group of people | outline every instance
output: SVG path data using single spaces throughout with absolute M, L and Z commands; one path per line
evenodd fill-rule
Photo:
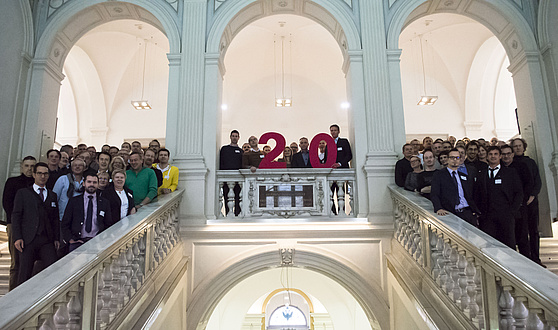
M 58 150 L 53 148 L 46 153 L 46 162 L 37 162 L 34 156 L 26 156 L 21 163 L 19 176 L 9 178 L 4 185 L 3 198 L 3 206 L 6 213 L 9 250 L 11 255 L 9 289 L 11 290 L 27 280 L 35 273 L 47 267 L 125 217 L 134 213 L 142 207 L 155 200 L 158 195 L 171 193 L 177 188 L 179 172 L 177 168 L 169 163 L 171 154 L 169 150 L 161 147 L 157 139 L 149 142 L 149 147 L 144 150 L 140 142 L 124 142 L 120 147 L 104 145 L 99 153 L 94 146 L 80 144 L 76 147 L 65 145 Z
M 544 267 L 539 257 L 540 239 L 538 226 L 539 218 L 538 196 L 542 184 L 536 161 L 525 155 L 527 144 L 523 138 L 514 138 L 507 143 L 494 138 L 489 141 L 483 139 L 473 140 L 467 138 L 457 141 L 453 136 L 445 140 L 426 137 L 422 142 L 415 140 L 405 144 L 402 149 L 404 157 L 395 164 L 395 181 L 398 186 L 417 192 L 431 200 L 435 212 L 441 216 L 451 213 L 477 227 L 514 250 L 517 249 L 523 255 Z
M 260 149 L 259 146 L 259 139 L 255 136 L 250 136 L 247 143 L 244 143 L 241 148 L 238 143 L 240 139 L 240 133 L 236 130 L 232 130 L 230 134 L 230 144 L 224 146 L 220 149 L 219 170 L 230 170 L 249 169 L 255 173 L 266 154 L 270 152 L 271 147 L 267 145 Z M 292 142 L 289 147 L 285 147 L 281 158 L 277 159 L 278 162 L 285 162 L 287 168 L 313 168 L 310 159 L 309 142 L 307 137 L 300 137 L 298 145 L 296 142 Z M 352 153 L 350 144 L 347 139 L 339 137 L 340 129 L 337 124 L 330 125 L 330 134 L 336 144 L 337 156 L 331 168 L 349 168 L 349 163 L 352 159 Z M 319 143 L 318 158 L 320 163 L 325 165 L 327 158 L 327 145 L 324 139 Z M 239 199 L 240 188 L 237 183 L 234 188 L 235 198 L 235 215 L 240 214 Z M 227 204 L 229 189 L 228 185 L 224 183 L 223 190 L 223 194 L 225 201 L 225 212 L 229 213 L 229 208 Z

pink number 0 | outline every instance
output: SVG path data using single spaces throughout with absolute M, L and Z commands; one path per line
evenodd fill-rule
M 310 161 L 313 168 L 331 168 L 336 161 L 337 155 L 337 148 L 334 139 L 329 134 L 323 133 L 318 133 L 312 140 L 310 144 Z M 272 139 L 276 141 L 276 145 L 274 149 L 269 152 L 261 162 L 259 168 L 261 169 L 282 168 L 286 168 L 286 162 L 274 162 L 273 160 L 283 152 L 286 144 L 285 138 L 280 133 L 274 132 L 269 132 L 262 135 L 259 140 L 259 144 L 265 144 Z M 327 144 L 327 158 L 324 164 L 320 163 L 317 151 L 321 140 L 325 140 Z

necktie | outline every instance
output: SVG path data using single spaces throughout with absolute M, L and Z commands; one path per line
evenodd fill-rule
M 456 171 L 452 171 L 453 180 L 454 180 L 456 186 L 458 187 L 458 183 L 457 179 L 458 180 L 457 176 Z
M 495 169 L 489 168 L 490 174 L 489 178 L 492 179 L 494 178 L 494 173 Z
M 86 232 L 91 232 L 92 227 L 93 209 L 93 196 L 88 196 L 89 199 L 87 209 L 86 223 L 86 227 L 85 228 Z
M 43 200 L 43 203 L 45 199 L 44 192 L 45 188 L 39 188 L 39 195 L 41 199 L 42 202 Z

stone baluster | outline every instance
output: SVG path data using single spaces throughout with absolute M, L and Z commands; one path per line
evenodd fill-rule
M 445 277 L 443 277 L 448 275 L 445 272 L 445 265 L 446 261 L 444 257 L 444 253 L 445 247 L 443 235 L 439 235 L 438 237 L 437 246 L 437 250 L 441 252 L 440 253 L 439 257 L 437 258 L 437 262 L 439 270 L 439 274 L 437 278 L 435 279 L 439 286 L 442 287 L 442 286 L 445 281 Z
M 68 309 L 69 317 L 68 329 L 77 330 L 81 329 L 82 309 L 82 305 L 80 299 L 80 295 L 78 291 L 70 291 L 68 294 L 69 300 L 67 305 Z M 83 287 L 83 283 L 80 283 L 80 286 Z
M 341 182 L 337 184 L 339 189 L 337 193 L 338 201 L 338 207 L 339 207 L 338 211 L 338 215 L 343 217 L 346 216 L 345 205 L 345 199 L 344 182 Z
M 402 233 L 404 222 L 404 218 L 403 205 L 402 205 L 397 202 L 396 205 L 397 214 L 396 219 L 396 228 L 395 239 L 399 242 L 401 243 Z
M 110 270 L 112 274 L 112 278 L 111 295 L 110 307 L 111 313 L 118 313 L 122 307 L 122 304 L 120 304 L 119 295 L 121 289 L 120 284 L 120 267 L 118 261 L 118 256 L 111 256 L 112 261 L 110 266 Z
M 153 242 L 153 260 L 152 269 L 156 268 L 162 260 L 162 254 L 160 254 L 160 250 L 162 251 L 162 249 L 160 249 L 161 242 L 161 236 L 159 230 L 159 224 L 155 223 L 153 227 L 153 233 L 154 237 Z
M 347 187 L 349 199 L 350 212 L 349 215 L 354 216 L 354 181 L 347 181 Z
M 52 319 L 52 313 L 44 313 L 39 315 L 39 322 L 38 322 L 40 325 L 38 329 L 41 330 L 55 330 L 56 328 L 54 323 Z
M 479 310 L 479 306 L 477 305 L 476 298 L 477 291 L 476 290 L 476 285 L 475 281 L 476 269 L 474 259 L 472 256 L 467 259 L 467 265 L 465 271 L 467 278 L 467 287 L 466 287 L 468 298 L 468 305 L 465 312 L 471 320 L 475 319 Z
M 167 237 L 169 250 L 172 250 L 176 243 L 174 238 L 172 222 L 171 213 L 170 209 L 165 215 L 164 219 L 165 227 L 165 232 Z
M 146 266 L 146 236 L 145 234 L 141 236 L 140 237 L 138 243 L 139 254 L 138 257 L 138 264 L 139 268 L 137 274 L 139 286 L 143 284 L 145 278 Z
M 118 305 L 122 307 L 126 305 L 129 299 L 128 292 L 130 292 L 126 290 L 126 285 L 128 281 L 128 265 L 126 255 L 126 251 L 120 250 L 120 252 L 117 259 L 117 263 L 119 267 L 120 271 L 119 276 L 118 274 L 119 280 Z
M 158 248 L 159 258 L 160 256 L 159 264 L 163 261 L 166 255 L 167 248 L 166 246 L 166 242 L 164 233 L 162 221 L 158 221 L 157 224 L 156 228 L 158 232 L 159 242 Z
M 138 291 L 139 287 L 140 287 L 139 274 L 140 269 L 139 258 L 140 254 L 139 245 L 139 241 L 134 239 L 133 244 L 133 245 L 131 250 L 133 255 L 132 268 L 131 285 L 133 294 Z
M 407 208 L 406 207 L 403 211 L 402 218 L 401 231 L 399 240 L 404 247 L 405 247 L 406 243 L 406 237 L 408 226 L 409 220 L 409 216 L 410 210 Z
M 169 252 L 171 248 L 170 243 L 168 230 L 166 224 L 166 216 L 163 216 L 159 222 L 160 226 L 160 229 L 162 237 L 162 242 L 161 246 L 163 253 L 163 260 Z
M 512 311 L 512 315 L 515 321 L 513 329 L 526 329 L 527 323 L 527 319 L 529 315 L 529 311 L 526 306 L 527 297 L 519 296 L 514 298 L 514 302 Z
M 62 301 L 60 302 L 55 302 L 54 304 L 54 308 L 55 312 L 52 318 L 56 330 L 60 330 L 67 329 L 70 319 L 70 314 L 69 314 L 66 301 Z
M 468 264 L 465 251 L 460 251 L 458 260 L 457 264 L 458 272 L 458 278 L 457 282 L 460 289 L 460 296 L 456 300 L 460 308 L 464 313 L 467 309 L 469 302 L 469 296 L 467 291 L 468 279 L 466 271 Z
M 500 296 L 498 302 L 500 318 L 500 322 L 499 322 L 501 330 L 514 330 L 514 322 L 512 310 L 514 306 L 514 301 L 511 292 L 514 289 L 510 286 L 502 286 Z
M 180 240 L 180 226 L 178 212 L 178 204 L 173 208 L 172 217 L 172 221 L 173 229 L 175 240 L 178 243 Z
M 420 233 L 421 227 L 420 217 L 417 215 L 415 215 L 413 230 L 414 234 L 413 235 L 413 255 L 416 261 L 418 262 L 422 265 L 421 259 L 422 257 L 422 238 Z
M 430 231 L 430 240 L 429 244 L 430 244 L 431 266 L 431 271 L 432 277 L 435 281 L 438 277 L 440 272 L 440 269 L 438 265 L 438 258 L 440 258 L 440 252 L 437 247 L 438 240 L 438 236 L 437 233 L 432 230 L 428 230 Z
M 244 217 L 245 212 L 244 209 L 243 189 L 243 182 L 238 182 L 239 188 L 239 205 L 240 211 L 239 216 Z
M 393 210 L 394 216 L 394 237 L 397 241 L 398 240 L 400 231 L 401 229 L 401 209 L 399 204 L 397 200 L 393 197 L 392 196 L 392 200 L 394 207 L 394 212 Z
M 459 253 L 457 249 L 457 245 L 453 245 L 450 257 L 451 269 L 451 276 L 453 284 L 453 288 L 452 291 L 448 293 L 451 299 L 457 304 L 461 295 L 461 289 L 459 285 L 459 270 L 458 265 L 459 257 Z
M 234 182 L 227 182 L 229 189 L 227 196 L 227 204 L 229 211 L 226 216 L 229 218 L 233 218 L 234 216 L 234 206 L 235 202 L 234 193 Z
M 538 308 L 529 308 L 529 314 L 527 320 L 527 327 L 525 327 L 529 330 L 543 330 L 545 329 L 545 325 L 543 321 L 544 317 L 544 312 L 542 309 Z
M 484 323 L 483 300 L 483 295 L 482 272 L 482 267 L 476 267 L 474 278 L 475 287 L 476 291 L 475 297 L 476 301 L 476 305 L 478 306 L 478 311 L 476 317 L 473 321 L 477 324 L 480 329 L 484 329 Z
M 450 293 L 453 289 L 453 280 L 451 276 L 452 266 L 451 262 L 451 258 L 452 250 L 450 241 L 447 238 L 444 242 L 444 250 L 443 255 L 444 261 L 444 269 L 443 273 L 441 280 L 442 288 L 446 293 Z
M 405 212 L 404 219 L 404 226 L 402 234 L 402 244 L 404 248 L 408 251 L 408 247 L 410 243 L 410 237 L 409 239 L 410 229 L 410 225 L 412 216 L 411 212 L 407 210 L 407 212 Z
M 219 208 L 218 215 L 219 217 L 223 217 L 225 216 L 224 211 L 225 213 L 224 206 L 224 196 L 223 192 L 224 182 L 219 182 Z
M 134 245 L 132 240 L 132 245 L 128 246 L 127 247 L 125 255 L 126 255 L 126 259 L 127 263 L 126 270 L 127 281 L 125 285 L 126 290 L 125 290 L 128 296 L 128 298 L 131 298 L 135 293 L 136 292 L 132 285 L 132 277 L 134 276 L 133 261 L 134 263 L 133 245 Z
M 98 313 L 98 319 L 97 321 L 101 328 L 103 328 L 111 322 L 115 314 L 111 309 L 110 305 L 112 298 L 112 292 L 113 276 L 111 270 L 111 263 L 104 263 L 104 267 L 99 282 L 99 297 L 98 302 L 102 302 L 101 310 Z M 100 286 L 102 282 L 102 288 Z

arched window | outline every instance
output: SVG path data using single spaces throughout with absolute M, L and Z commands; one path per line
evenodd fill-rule
M 307 320 L 304 314 L 298 307 L 294 306 L 287 305 L 283 305 L 275 309 L 270 316 L 268 329 L 308 329 Z

